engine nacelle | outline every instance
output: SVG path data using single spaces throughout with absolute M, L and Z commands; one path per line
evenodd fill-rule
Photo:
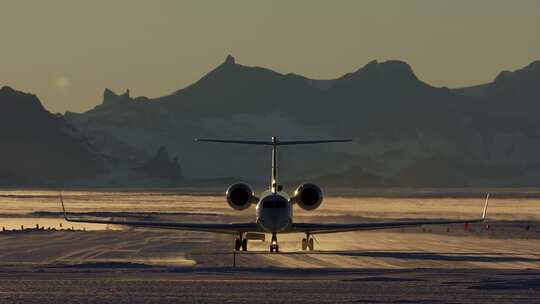
M 321 205 L 323 198 L 323 194 L 321 189 L 316 184 L 303 184 L 299 186 L 296 190 L 292 199 L 293 202 L 299 205 L 302 209 L 307 210 L 313 210 L 317 208 Z
M 227 189 L 226 196 L 227 201 L 231 208 L 238 210 L 243 210 L 249 208 L 251 204 L 255 201 L 255 197 L 253 191 L 249 185 L 242 183 L 237 183 L 232 185 Z

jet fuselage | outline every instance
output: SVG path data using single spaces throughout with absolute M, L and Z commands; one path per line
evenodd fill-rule
M 261 197 L 256 207 L 256 213 L 257 223 L 264 231 L 274 233 L 283 232 L 290 228 L 292 224 L 293 212 L 292 204 L 288 195 L 284 192 L 275 192 L 267 191 L 261 194 Z

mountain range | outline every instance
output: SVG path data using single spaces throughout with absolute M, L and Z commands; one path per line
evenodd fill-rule
M 5 86 L 0 89 L 0 186 L 16 187 L 35 186 L 63 187 L 70 186 L 101 186 L 105 187 L 118 186 L 164 186 L 174 184 L 181 180 L 180 167 L 175 159 L 171 159 L 166 148 L 162 146 L 151 160 L 148 155 L 124 146 L 127 155 L 121 160 L 115 159 L 104 150 L 97 148 L 89 138 L 85 136 L 60 114 L 53 114 L 47 111 L 35 95 L 24 93 Z
M 52 114 L 46 111 L 36 96 L 16 91 L 8 87 L 1 87 L 0 95 L 0 185 L 8 185 L 19 186 L 40 184 L 41 185 L 52 185 L 60 183 L 68 183 L 73 179 L 93 179 L 105 170 L 104 160 L 66 120 L 63 116 Z
M 192 85 L 159 98 L 131 97 L 128 91 L 119 95 L 106 88 L 101 104 L 84 113 L 68 113 L 55 117 L 71 127 L 77 135 L 105 163 L 102 167 L 113 185 L 130 185 L 134 179 L 133 175 L 127 181 L 125 175 L 108 173 L 123 168 L 141 167 L 142 163 L 151 162 L 151 156 L 163 146 L 179 158 L 170 165 L 182 170 L 183 181 L 209 179 L 241 179 L 259 186 L 268 183 L 270 168 L 270 153 L 266 148 L 195 143 L 193 137 L 265 139 L 275 136 L 286 139 L 353 138 L 354 143 L 320 146 L 284 147 L 280 152 L 280 173 L 285 184 L 292 185 L 307 180 L 333 186 L 354 187 L 393 186 L 425 187 L 488 186 L 535 186 L 540 184 L 540 163 L 537 157 L 540 151 L 540 121 L 536 118 L 540 112 L 540 60 L 516 71 L 503 71 L 491 83 L 459 89 L 432 86 L 418 79 L 407 63 L 395 60 L 382 62 L 373 61 L 354 71 L 332 80 L 314 80 L 295 74 L 282 74 L 268 69 L 239 65 L 231 55 L 224 62 Z

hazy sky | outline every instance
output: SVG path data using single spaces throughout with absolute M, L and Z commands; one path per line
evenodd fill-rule
M 178 1 L 136 1 L 132 0 L 86 1 L 61 0 L 4 1 L 0 5 L 0 86 L 9 85 L 21 90 L 37 94 L 50 111 L 83 111 L 100 103 L 105 86 L 119 92 L 130 88 L 133 95 L 162 96 L 194 82 L 225 59 L 227 54 L 233 54 L 239 63 L 267 67 L 283 73 L 293 72 L 314 78 L 333 78 L 354 70 L 372 60 L 402 59 L 408 62 L 422 80 L 437 86 L 459 87 L 491 81 L 499 71 L 516 69 L 540 58 L 540 0 L 461 0 L 436 1 L 432 0 L 372 1 Z

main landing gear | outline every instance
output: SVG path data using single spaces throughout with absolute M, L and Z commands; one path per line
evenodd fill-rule
M 305 238 L 302 239 L 302 244 L 301 242 L 302 250 L 304 251 L 308 249 L 310 250 L 308 251 L 313 251 L 314 249 L 314 239 L 307 233 Z
M 276 253 L 279 252 L 279 246 L 277 242 L 277 238 L 276 233 L 273 233 L 272 236 L 270 248 L 270 252 L 274 252 L 275 251 Z
M 240 251 L 240 249 L 243 251 L 247 251 L 247 249 L 248 241 L 246 237 L 245 239 L 241 233 L 238 237 L 235 237 L 234 241 L 235 251 Z
M 247 251 L 248 243 L 248 239 L 243 236 L 245 235 L 241 234 L 234 238 L 234 247 L 235 251 Z M 302 250 L 305 251 L 307 250 L 312 251 L 314 250 L 314 238 L 308 233 L 306 233 L 306 237 L 302 239 L 301 244 Z M 272 233 L 270 248 L 270 252 L 279 252 L 279 246 L 277 241 L 277 237 L 276 233 Z

